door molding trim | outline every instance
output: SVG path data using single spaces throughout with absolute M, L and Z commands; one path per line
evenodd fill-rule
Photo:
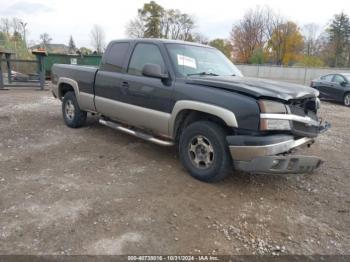
M 95 96 L 95 103 L 96 109 L 99 113 L 103 114 L 107 117 L 129 124 L 136 127 L 141 128 L 149 129 L 153 131 L 162 135 L 169 136 L 168 131 L 169 121 L 171 117 L 171 114 L 147 108 L 111 99 L 99 96 Z

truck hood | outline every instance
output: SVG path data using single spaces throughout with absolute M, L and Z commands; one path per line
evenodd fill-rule
M 287 101 L 291 99 L 299 99 L 311 97 L 316 97 L 320 94 L 318 91 L 312 88 L 306 86 L 284 82 L 270 80 L 258 78 L 243 77 L 235 76 L 202 76 L 198 77 L 193 77 L 187 78 L 186 82 L 190 84 L 208 86 L 221 89 L 230 90 L 236 92 L 242 93 L 253 96 L 257 98 L 264 97 L 281 99 Z

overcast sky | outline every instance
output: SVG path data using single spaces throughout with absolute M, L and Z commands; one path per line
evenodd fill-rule
M 94 1 L 72 0 L 0 0 L 0 17 L 17 17 L 28 23 L 28 40 L 38 41 L 40 33 L 47 32 L 53 38 L 52 43 L 67 43 L 71 34 L 78 46 L 90 46 L 89 33 L 94 24 L 99 24 L 104 28 L 107 41 L 125 37 L 125 26 L 129 20 L 135 17 L 137 13 L 137 9 L 142 7 L 144 3 L 149 1 L 142 0 L 112 1 L 102 0 Z M 268 5 L 276 12 L 296 22 L 300 25 L 313 22 L 325 27 L 335 13 L 343 11 L 350 15 L 350 0 L 334 0 L 330 1 L 318 0 L 305 0 L 301 1 L 295 0 L 214 0 L 203 0 L 199 1 L 189 0 L 157 0 L 156 2 L 167 8 L 179 9 L 194 16 L 198 26 L 196 30 L 211 39 L 219 37 L 223 38 L 228 37 L 233 23 L 242 17 L 245 11 L 258 5 L 263 6 Z

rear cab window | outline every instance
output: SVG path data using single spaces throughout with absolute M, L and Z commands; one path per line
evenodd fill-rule
M 130 43 L 126 42 L 116 42 L 118 43 L 113 43 L 108 52 L 105 63 L 104 64 L 102 69 L 107 71 L 120 72 L 123 70 L 123 66 L 125 62 L 126 56 L 127 56 L 130 45 Z

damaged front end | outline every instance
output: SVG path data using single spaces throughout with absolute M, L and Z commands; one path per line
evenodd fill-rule
M 260 114 L 260 130 L 259 135 L 242 135 L 228 136 L 227 140 L 232 158 L 236 169 L 254 173 L 307 173 L 311 172 L 320 166 L 324 161 L 318 157 L 314 156 L 294 155 L 295 151 L 302 147 L 309 147 L 314 143 L 317 136 L 330 128 L 330 124 L 319 119 L 317 115 L 317 111 L 321 105 L 317 98 L 306 98 L 306 99 L 291 101 L 287 104 L 270 100 L 259 100 Z

